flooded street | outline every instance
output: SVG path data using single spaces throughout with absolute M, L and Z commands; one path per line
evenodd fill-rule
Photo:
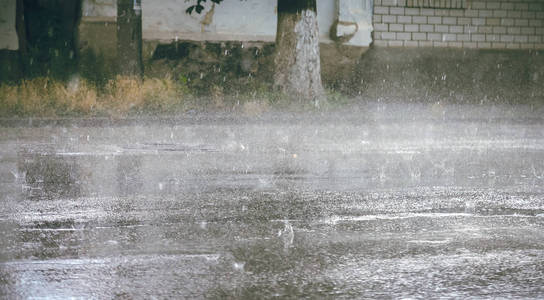
M 180 119 L 112 121 L 108 120 L 2 121 L 0 132 L 0 298 L 162 299 L 167 298 L 420 298 L 544 298 L 544 119 L 530 107 L 391 105 L 373 103 L 348 112 L 301 114 L 270 113 L 261 117 L 197 116 Z

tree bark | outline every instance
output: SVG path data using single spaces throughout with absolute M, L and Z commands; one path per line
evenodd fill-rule
M 141 78 L 143 75 L 142 50 L 142 22 L 141 7 L 133 5 L 138 1 L 132 0 L 117 0 L 117 39 L 118 61 L 119 74 L 129 76 L 137 76 Z
M 274 83 L 275 87 L 287 94 L 303 100 L 316 100 L 324 94 L 321 78 L 319 42 L 319 34 L 317 20 L 316 0 L 278 0 L 278 18 L 276 38 L 275 68 Z

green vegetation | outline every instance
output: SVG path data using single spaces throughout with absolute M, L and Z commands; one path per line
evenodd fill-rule
M 17 83 L 0 83 L 0 117 L 94 117 L 99 116 L 122 117 L 141 115 L 175 115 L 190 110 L 221 111 L 236 111 L 248 115 L 258 115 L 271 109 L 308 110 L 316 109 L 316 105 L 303 101 L 294 101 L 287 95 L 273 89 L 271 85 L 257 80 L 250 80 L 238 89 L 226 89 L 221 85 L 211 83 L 207 90 L 202 90 L 200 85 L 193 87 L 184 75 L 174 79 L 167 75 L 165 78 L 147 77 L 141 81 L 133 77 L 117 76 L 101 85 L 85 79 L 77 78 L 65 82 L 51 77 L 40 77 L 23 80 Z M 347 100 L 341 94 L 330 92 L 326 101 L 319 103 L 318 109 L 326 109 L 345 104 Z
M 0 117 L 24 117 L 28 116 L 39 117 L 88 116 L 123 116 L 145 112 L 149 113 L 172 112 L 184 109 L 184 104 L 190 96 L 185 88 L 177 82 L 169 78 L 146 78 L 142 81 L 132 78 L 119 76 L 110 80 L 103 86 L 98 86 L 82 79 L 74 79 L 66 83 L 46 77 L 40 77 L 22 81 L 17 84 L 10 84 L 4 83 L 0 85 Z

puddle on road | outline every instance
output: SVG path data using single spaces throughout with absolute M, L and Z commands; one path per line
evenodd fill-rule
M 544 276 L 544 146 L 541 125 L 504 125 L 501 130 L 487 124 L 484 129 L 462 122 L 458 124 L 412 124 L 405 129 L 397 124 L 339 125 L 335 127 L 287 125 L 161 126 L 96 129 L 98 143 L 89 128 L 43 129 L 37 142 L 28 137 L 19 145 L 16 140 L 2 139 L 0 166 L 3 205 L 0 210 L 0 297 L 31 298 L 46 294 L 54 298 L 86 297 L 244 298 L 291 297 L 321 298 L 396 297 L 505 297 L 537 298 L 543 295 L 542 286 L 533 279 Z M 59 143 L 45 142 L 48 131 L 54 132 Z

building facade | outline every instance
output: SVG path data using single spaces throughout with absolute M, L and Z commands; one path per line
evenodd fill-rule
M 321 42 L 326 43 L 338 42 L 345 45 L 367 47 L 372 44 L 383 47 L 439 47 L 505 49 L 544 49 L 544 1 L 540 0 L 317 0 Z M 218 6 L 207 1 L 205 10 L 200 14 L 188 14 L 184 12 L 191 3 L 184 0 L 142 0 L 143 41 L 153 43 L 169 43 L 182 40 L 195 41 L 247 41 L 270 42 L 275 39 L 277 13 L 275 1 L 250 0 L 238 1 L 224 1 Z M 116 0 L 81 0 L 81 17 L 78 21 L 77 36 L 79 47 L 113 55 L 116 50 Z M 17 0 L 0 0 L 0 49 L 17 50 L 19 46 L 15 23 L 16 6 Z
M 443 47 L 493 49 L 544 49 L 544 1 L 540 0 L 374 0 L 374 11 L 373 20 L 374 30 L 373 37 L 375 45 L 388 47 Z
M 193 3 L 182 0 L 143 0 L 142 5 L 142 28 L 144 41 L 156 41 L 162 43 L 168 43 L 180 40 L 203 41 L 260 41 L 267 42 L 274 41 L 275 37 L 277 18 L 276 5 L 275 1 L 249 0 L 241 1 L 223 1 L 219 6 L 208 2 L 204 11 L 199 14 L 195 13 L 189 15 L 184 11 Z M 331 32 L 335 32 L 339 36 L 350 36 L 346 44 L 356 46 L 367 46 L 371 44 L 372 22 L 372 0 L 317 0 L 317 6 L 321 40 L 326 43 L 332 42 Z M 83 27 L 81 39 L 85 40 L 87 35 L 93 36 L 91 32 L 96 28 L 102 29 L 115 22 L 116 16 L 116 0 L 83 0 L 81 23 Z

